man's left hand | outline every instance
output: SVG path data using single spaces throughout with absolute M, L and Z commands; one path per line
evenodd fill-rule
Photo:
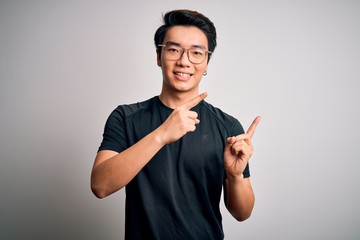
M 246 133 L 231 137 L 227 138 L 227 143 L 225 147 L 224 154 L 224 163 L 226 172 L 228 176 L 232 176 L 234 177 L 241 176 L 254 150 L 252 145 L 251 140 L 254 134 L 256 128 L 261 118 L 258 115 L 254 120 L 250 126 Z

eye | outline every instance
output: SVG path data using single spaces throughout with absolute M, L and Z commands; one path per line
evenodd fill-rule
M 172 53 L 176 53 L 180 52 L 180 49 L 178 47 L 172 46 L 167 46 L 166 49 L 167 51 Z
M 203 56 L 205 53 L 205 51 L 201 49 L 193 49 L 190 51 L 191 55 L 199 57 Z

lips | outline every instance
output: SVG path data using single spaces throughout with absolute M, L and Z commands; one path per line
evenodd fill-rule
M 186 81 L 190 80 L 193 74 L 184 72 L 174 72 L 176 79 L 180 81 Z

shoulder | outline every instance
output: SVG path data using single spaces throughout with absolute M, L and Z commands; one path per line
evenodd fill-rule
M 226 123 L 239 121 L 236 118 L 220 109 L 221 108 L 216 107 L 209 103 L 204 101 L 202 105 L 203 108 L 220 121 Z
M 146 110 L 150 108 L 154 105 L 157 104 L 157 97 L 154 97 L 147 100 L 140 102 L 135 103 L 118 105 L 113 111 L 111 114 L 112 116 L 117 117 L 126 117 L 124 118 L 130 117 L 142 111 Z
M 202 107 L 212 118 L 216 119 L 216 121 L 229 131 L 228 132 L 233 134 L 234 135 L 240 134 L 244 132 L 243 128 L 240 122 L 233 116 L 225 112 L 219 108 L 214 106 L 211 104 L 207 102 L 203 101 Z

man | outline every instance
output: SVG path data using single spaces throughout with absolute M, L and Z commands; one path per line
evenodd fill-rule
M 199 82 L 206 73 L 211 54 L 216 46 L 216 31 L 214 25 L 208 18 L 197 12 L 188 10 L 175 10 L 164 15 L 164 25 L 157 30 L 154 37 L 157 54 L 157 63 L 162 69 L 163 81 L 160 95 L 139 103 L 128 105 L 121 105 L 112 112 L 106 123 L 102 142 L 94 163 L 91 179 L 91 187 L 97 197 L 102 198 L 126 187 L 125 239 L 164 239 L 168 240 L 183 239 L 224 239 L 219 204 L 223 186 L 225 206 L 237 220 L 242 221 L 250 217 L 254 204 L 254 194 L 251 186 L 248 162 L 253 150 L 251 139 L 260 118 L 256 118 L 246 133 L 236 119 L 204 101 L 208 93 L 199 94 Z

